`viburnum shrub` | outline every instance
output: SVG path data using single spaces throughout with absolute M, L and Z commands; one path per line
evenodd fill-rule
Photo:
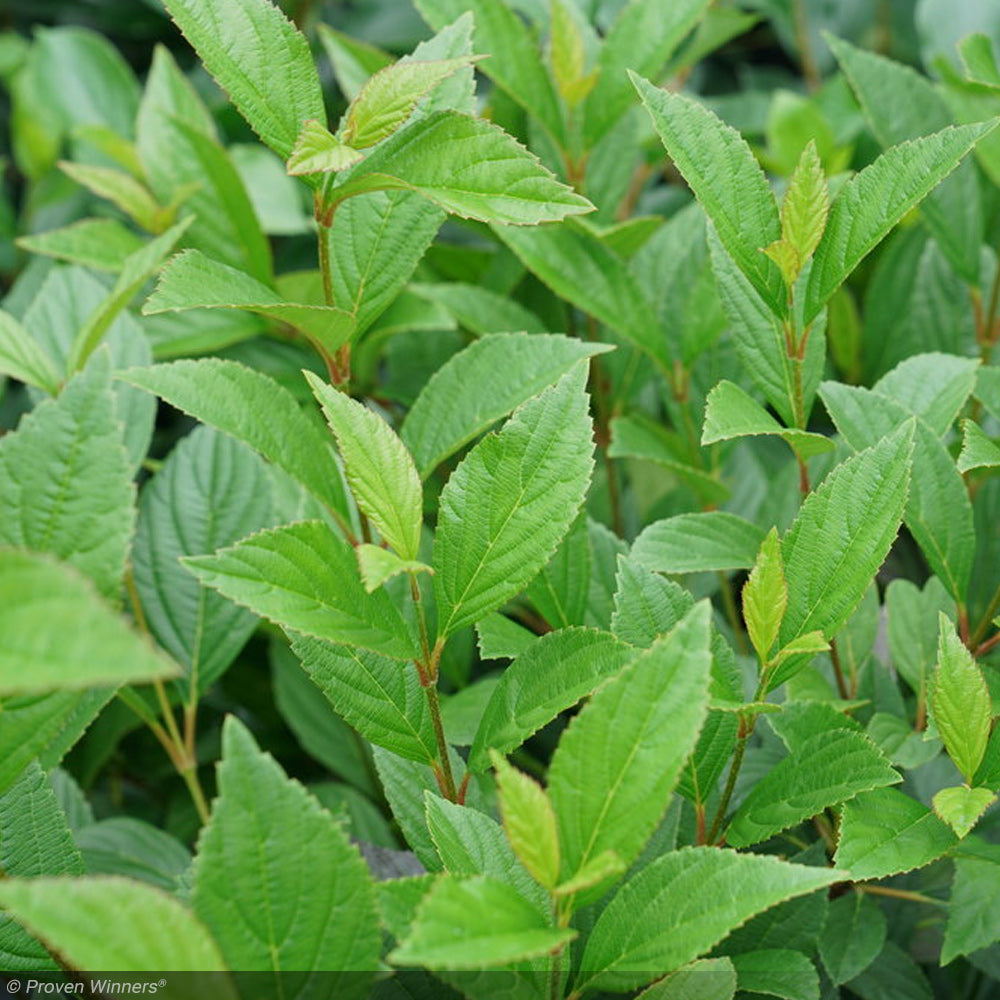
M 220 143 L 219 120 L 239 128 L 201 73 L 186 75 L 166 48 L 158 48 L 142 90 L 110 44 L 76 28 L 5 37 L 0 60 L 11 95 L 12 149 L 32 215 L 19 246 L 33 253 L 0 311 L 0 369 L 6 376 L 0 466 L 0 963 L 11 972 L 270 972 L 268 979 L 212 980 L 222 996 L 552 998 L 641 992 L 649 1000 L 990 997 L 1000 990 L 1000 734 L 994 726 L 1000 661 L 1000 294 L 1000 69 L 988 36 L 971 34 L 929 76 L 830 35 L 830 79 L 822 87 L 807 24 L 798 23 L 812 95 L 776 90 L 753 148 L 733 125 L 752 111 L 693 91 L 703 60 L 757 23 L 757 15 L 705 0 L 633 0 L 597 22 L 572 1 L 415 0 L 433 35 L 401 60 L 324 25 L 317 30 L 343 100 L 331 118 L 309 40 L 267 0 L 163 0 L 186 40 L 264 145 Z

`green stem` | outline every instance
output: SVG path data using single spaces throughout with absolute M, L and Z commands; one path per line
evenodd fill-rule
M 752 726 L 750 731 L 739 736 L 731 764 L 727 782 L 706 839 L 706 844 L 713 845 L 717 843 L 723 822 L 736 785 L 737 780 L 744 758 L 749 737 L 752 732 Z
M 441 779 L 441 790 L 448 800 L 454 802 L 458 801 L 458 795 L 451 767 L 449 747 L 446 739 L 441 716 L 436 683 L 432 682 L 424 687 L 426 697 L 434 728 L 439 760 Z

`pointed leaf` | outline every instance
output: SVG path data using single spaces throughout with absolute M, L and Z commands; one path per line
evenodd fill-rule
M 522 405 L 498 433 L 483 440 L 469 453 L 450 478 L 440 498 L 434 554 L 435 586 L 439 617 L 438 638 L 477 621 L 520 591 L 546 564 L 576 516 L 588 488 L 593 462 L 592 429 L 584 386 L 588 367 L 580 362 L 556 384 Z
M 676 850 L 655 860 L 621 888 L 598 919 L 585 948 L 576 988 L 630 990 L 699 957 L 754 915 L 790 898 L 816 891 L 844 877 L 838 870 L 791 864 L 772 856 L 746 855 L 704 846 Z M 710 884 L 711 895 L 704 890 Z
M 655 522 L 644 529 L 633 545 L 631 557 L 653 571 L 665 573 L 683 573 L 748 568 L 753 566 L 765 535 L 757 526 L 735 515 L 721 511 L 678 515 Z
M 563 735 L 549 770 L 549 794 L 558 819 L 563 856 L 562 876 L 569 879 L 596 856 L 612 849 L 629 865 L 663 816 L 670 794 L 695 743 L 707 711 L 710 667 L 710 610 L 706 601 L 693 608 L 674 630 L 654 644 L 592 698 Z
M 16 242 L 17 246 L 30 252 L 85 266 L 92 269 L 116 273 L 122 268 L 126 258 L 142 246 L 143 240 L 119 221 L 108 218 L 94 218 L 81 220 L 68 226 L 18 238 Z
M 742 610 L 748 634 L 762 664 L 766 664 L 771 649 L 777 637 L 788 602 L 788 592 L 777 529 L 773 527 L 763 541 L 749 578 L 742 591 Z
M 337 995 L 362 997 L 371 983 L 357 973 L 376 971 L 380 941 L 371 876 L 357 848 L 351 844 L 344 829 L 298 782 L 288 779 L 273 757 L 259 750 L 248 730 L 230 715 L 223 730 L 223 755 L 218 774 L 219 792 L 209 822 L 201 834 L 193 874 L 192 904 L 196 913 L 212 931 L 230 968 L 270 972 L 285 990 L 295 990 L 297 977 L 290 972 L 355 973 L 337 978 Z M 308 976 L 301 976 L 299 989 L 306 989 Z
M 814 139 L 809 141 L 803 152 L 783 199 L 780 212 L 783 236 L 796 251 L 801 266 L 810 259 L 818 246 L 827 222 L 830 205 L 826 179 Z
M 932 801 L 934 812 L 951 827 L 960 838 L 964 838 L 976 824 L 983 814 L 997 800 L 997 795 L 989 788 L 971 788 L 965 785 L 941 789 L 935 794 Z
M 290 155 L 303 122 L 308 119 L 326 120 L 322 92 L 307 40 L 276 6 L 265 0 L 221 0 L 208 6 L 198 0 L 165 0 L 167 10 L 212 75 L 261 139 L 285 160 Z
M 0 373 L 41 389 L 52 396 L 58 392 L 60 377 L 52 360 L 41 346 L 15 318 L 5 311 L 0 310 Z
M 362 159 L 363 154 L 334 136 L 318 121 L 308 120 L 304 124 L 286 165 L 288 175 L 299 176 L 321 173 L 335 173 L 346 169 Z
M 355 550 L 362 579 L 366 590 L 371 593 L 396 576 L 406 573 L 413 574 L 421 572 L 427 572 L 433 575 L 433 569 L 425 564 L 415 560 L 403 560 L 392 551 L 373 544 L 360 544 Z
M 1000 467 L 1000 446 L 986 435 L 980 426 L 970 419 L 962 420 L 963 436 L 962 449 L 957 461 L 958 472 L 965 473 L 973 469 L 984 468 L 995 468 Z
M 200 581 L 247 608 L 283 626 L 322 639 L 381 652 L 396 659 L 409 659 L 419 654 L 416 645 L 400 613 L 384 590 L 367 593 L 360 578 L 353 548 L 320 521 L 307 521 L 256 534 L 213 555 L 186 558 L 182 561 Z

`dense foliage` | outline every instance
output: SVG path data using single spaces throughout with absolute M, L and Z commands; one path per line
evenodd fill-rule
M 174 0 L 88 4 L 91 28 L 70 24 L 82 4 L 15 4 L 0 45 L 9 120 L 0 263 L 7 281 L 0 331 L 0 965 L 9 972 L 263 972 L 265 979 L 213 982 L 218 995 L 569 998 L 641 991 L 646 999 L 989 997 L 1000 991 L 1000 432 L 1000 22 L 989 4 L 650 0 L 427 0 L 274 6 L 269 0 Z

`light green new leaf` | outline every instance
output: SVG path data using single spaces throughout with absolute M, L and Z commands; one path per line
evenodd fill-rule
M 554 895 L 561 898 L 572 897 L 612 879 L 618 879 L 626 870 L 626 865 L 616 851 L 608 850 L 596 856 L 578 870 L 576 874 L 564 882 L 560 883 L 553 891 Z
M 830 37 L 829 43 L 860 103 L 866 119 L 880 145 L 885 148 L 938 131 L 952 124 L 954 119 L 945 97 L 930 79 L 912 68 L 878 54 L 857 48 L 840 39 Z M 929 229 L 949 260 L 965 280 L 975 286 L 979 286 L 979 255 L 984 232 L 982 200 L 977 172 L 972 162 L 966 162 L 927 196 L 921 208 Z
M 481 63 L 481 69 L 498 87 L 535 117 L 559 144 L 565 140 L 566 127 L 556 88 L 541 59 L 537 44 L 529 28 L 504 0 L 416 0 L 415 6 L 434 30 L 440 31 L 461 16 L 470 13 L 474 19 L 475 52 L 489 57 Z
M 739 849 L 759 843 L 792 826 L 863 792 L 897 783 L 901 780 L 880 750 L 863 734 L 842 729 L 815 734 L 793 753 L 775 766 L 756 784 L 738 809 L 727 832 L 727 843 Z
M 594 210 L 590 202 L 558 181 L 537 158 L 501 129 L 487 121 L 452 111 L 435 112 L 397 131 L 377 147 L 367 158 L 343 175 L 345 181 L 328 192 L 328 205 L 333 208 L 347 198 L 367 192 L 398 189 L 415 191 L 447 211 L 461 217 L 512 225 L 532 225 Z
M 469 756 L 469 770 L 482 771 L 489 767 L 489 748 L 507 754 L 536 732 L 623 669 L 636 655 L 635 649 L 606 632 L 583 628 L 569 628 L 547 633 L 522 652 L 504 672 L 485 710 Z
M 0 905 L 72 968 L 87 972 L 223 972 L 226 967 L 217 945 L 200 921 L 173 897 L 140 882 L 115 876 L 95 876 L 74 878 L 46 877 L 0 881 Z M 221 992 L 224 1000 L 232 995 L 226 988 Z
M 520 228 L 496 227 L 494 232 L 540 280 L 561 297 L 620 333 L 646 352 L 664 368 L 670 368 L 673 362 L 654 308 L 647 300 L 639 283 L 631 273 L 625 261 L 606 246 L 592 231 L 577 223 L 569 222 L 559 227 Z
M 626 865 L 633 861 L 662 817 L 681 769 L 695 744 L 707 712 L 711 663 L 710 638 L 710 606 L 704 601 L 693 608 L 670 633 L 660 639 L 594 695 L 563 735 L 548 771 L 548 791 L 559 822 L 563 879 L 569 878 L 607 849 L 615 851 Z
M 945 615 L 939 615 L 939 636 L 938 661 L 934 676 L 931 703 L 936 726 L 950 757 L 970 785 L 985 753 L 991 727 L 992 711 L 990 695 L 983 673 Z
M 830 902 L 823 931 L 818 940 L 819 953 L 829 978 L 838 985 L 849 981 L 869 967 L 882 950 L 887 935 L 887 920 L 881 907 L 870 895 L 854 890 Z
M 189 685 L 202 693 L 228 668 L 258 624 L 256 616 L 200 584 L 180 563 L 180 557 L 215 551 L 271 524 L 272 501 L 270 484 L 264 463 L 244 445 L 203 425 L 180 442 L 142 491 L 132 557 L 134 579 L 149 629 L 160 645 L 185 667 Z
M 859 603 L 893 543 L 901 523 L 910 479 L 913 427 L 909 423 L 891 435 L 837 467 L 804 502 L 793 525 L 784 536 L 782 550 L 789 589 L 789 603 L 778 638 L 782 647 L 806 633 L 820 631 L 828 639 L 835 635 Z M 790 657 L 771 674 L 768 684 L 769 691 L 790 678 L 809 662 L 809 655 Z
M 947 128 L 932 135 L 902 143 L 892 148 L 842 186 L 832 205 L 826 229 L 815 255 L 805 295 L 804 322 L 811 323 L 839 286 L 862 260 L 908 212 L 921 202 L 961 161 L 982 137 L 995 127 L 996 121 Z
M 922 867 L 939 858 L 955 844 L 957 839 L 949 827 L 922 804 L 895 789 L 884 788 L 861 794 L 843 807 L 838 845 L 834 860 L 837 866 L 850 872 L 853 879 L 858 881 L 881 878 Z
M 17 430 L 0 437 L 0 544 L 50 553 L 88 576 L 107 600 L 118 601 L 135 517 L 133 484 L 109 377 L 109 359 L 102 355 L 96 357 L 86 370 L 71 380 L 57 398 L 44 401 L 22 419 Z
M 588 488 L 593 462 L 592 430 L 585 387 L 588 365 L 580 362 L 556 384 L 522 405 L 499 432 L 484 439 L 468 454 L 450 478 L 440 497 L 434 556 L 439 639 L 480 619 L 522 590 L 547 563 L 578 513 Z
M 701 441 L 703 445 L 745 436 L 762 435 L 773 435 L 782 438 L 801 458 L 805 459 L 834 449 L 834 442 L 823 435 L 792 428 L 785 428 L 757 402 L 738 386 L 727 380 L 721 380 L 711 391 L 706 400 L 705 419 Z
M 118 375 L 122 380 L 160 396 L 172 406 L 247 444 L 302 485 L 332 510 L 345 519 L 349 517 L 344 485 L 332 448 L 321 428 L 303 414 L 294 395 L 266 375 L 235 362 L 214 358 L 183 360 L 147 368 L 132 368 Z
M 363 157 L 362 153 L 343 142 L 331 133 L 318 121 L 310 120 L 305 122 L 286 165 L 287 173 L 293 176 L 302 176 L 320 173 L 333 173 L 341 171 L 360 161 Z
M 584 112 L 584 140 L 588 148 L 593 148 L 625 114 L 635 100 L 634 90 L 629 83 L 627 71 L 632 70 L 644 77 L 656 78 L 681 43 L 702 17 L 710 5 L 709 0 L 633 0 L 624 6 L 604 37 L 598 61 L 598 80 L 586 102 Z
M 577 930 L 554 928 L 534 906 L 507 884 L 487 876 L 462 879 L 443 875 L 418 906 L 410 934 L 389 956 L 389 961 L 402 966 L 420 965 L 433 969 L 467 969 L 486 968 L 546 955 L 557 951 L 577 936 Z
M 261 139 L 284 159 L 289 158 L 304 121 L 308 119 L 325 120 L 325 111 L 320 83 L 306 39 L 276 6 L 266 0 L 214 0 L 210 5 L 196 0 L 164 0 L 167 10 L 212 75 Z
M 964 838 L 975 825 L 983 814 L 997 800 L 997 795 L 990 788 L 970 788 L 966 784 L 942 789 L 935 794 L 932 800 L 932 804 L 935 814 L 952 828 L 959 838 Z
M 1000 446 L 986 435 L 980 426 L 969 418 L 962 421 L 963 435 L 962 449 L 957 461 L 958 472 L 965 473 L 973 469 L 986 468 L 1000 468 Z
M 0 549 L 0 625 L 5 639 L 0 654 L 0 695 L 92 688 L 104 685 L 150 682 L 175 676 L 179 669 L 138 634 L 99 596 L 91 583 L 69 566 L 58 564 L 47 556 L 11 549 Z
M 115 219 L 94 218 L 81 220 L 64 227 L 32 235 L 19 237 L 16 242 L 17 246 L 30 252 L 85 266 L 93 269 L 117 274 L 124 264 L 126 258 L 142 246 L 142 239 Z
M 791 864 L 775 857 L 744 854 L 707 847 L 691 847 L 665 854 L 648 865 L 620 889 L 599 917 L 586 945 L 575 987 L 624 991 L 643 985 L 651 979 L 677 969 L 710 950 L 730 932 L 756 914 L 789 899 L 821 889 L 844 877 L 844 871 Z
M 364 543 L 355 547 L 359 570 L 366 589 L 370 594 L 394 577 L 405 573 L 414 574 L 422 572 L 433 573 L 433 569 L 425 564 L 415 560 L 404 560 L 390 550 L 377 545 Z
M 416 560 L 419 549 L 423 510 L 422 486 L 413 460 L 403 443 L 385 420 L 359 402 L 352 399 L 307 370 L 304 374 L 321 406 L 334 435 L 345 466 L 346 477 L 359 507 L 375 525 L 385 539 L 404 560 Z
M 390 135 L 406 122 L 421 99 L 454 73 L 473 62 L 473 56 L 436 60 L 401 60 L 376 72 L 364 85 L 345 113 L 342 128 L 343 141 L 355 149 L 363 149 L 376 144 Z
M 299 635 L 292 635 L 291 647 L 316 686 L 339 714 L 367 740 L 400 756 L 428 764 L 436 760 L 438 755 L 433 726 L 426 699 L 415 670 L 379 653 L 318 640 Z
M 597 78 L 596 72 L 586 73 L 587 52 L 585 39 L 580 26 L 561 0 L 551 0 L 549 22 L 548 61 L 557 90 L 569 107 L 575 108 L 593 87 Z
M 972 508 L 967 491 L 948 451 L 933 430 L 919 418 L 915 427 L 913 466 L 905 515 L 906 523 L 934 571 L 957 602 L 964 600 L 974 559 L 975 543 Z M 821 385 L 821 395 L 838 428 L 851 446 L 857 450 L 872 446 L 909 420 L 909 413 L 903 405 L 875 391 L 830 382 Z
M 671 574 L 749 568 L 753 566 L 765 535 L 758 526 L 733 514 L 713 511 L 704 513 L 681 514 L 655 522 L 644 529 L 636 539 L 630 557 L 653 571 Z
M 380 942 L 372 878 L 357 848 L 351 844 L 344 829 L 298 782 L 289 779 L 271 755 L 261 752 L 247 729 L 230 715 L 223 728 L 223 755 L 218 771 L 219 795 L 213 805 L 211 818 L 200 836 L 193 872 L 192 904 L 195 912 L 213 933 L 230 968 L 270 973 L 282 990 L 294 990 L 295 972 L 354 973 L 336 980 L 337 996 L 365 997 L 371 982 L 357 973 L 376 971 Z
M 559 880 L 560 866 L 560 851 L 557 820 L 548 794 L 534 779 L 513 767 L 500 755 L 493 751 L 490 756 L 496 773 L 500 810 L 504 828 L 512 848 L 529 873 L 542 885 L 552 890 Z
M 349 313 L 334 307 L 287 302 L 276 292 L 247 274 L 213 260 L 196 250 L 186 250 L 175 257 L 162 272 L 155 290 L 142 308 L 145 315 L 202 308 L 242 309 L 288 324 L 302 331 L 330 355 L 350 339 L 355 329 L 355 320 Z
M 762 665 L 768 662 L 770 651 L 778 635 L 788 602 L 788 589 L 777 530 L 773 527 L 762 543 L 752 570 L 742 592 L 742 610 L 748 634 Z
M 766 179 L 746 141 L 705 106 L 688 97 L 661 89 L 632 73 L 632 80 L 670 157 L 689 185 L 717 231 L 723 245 L 775 315 L 783 316 L 787 308 L 785 288 L 780 271 L 759 249 L 779 239 L 782 234 L 777 204 Z
M 944 966 L 960 955 L 965 955 L 993 945 L 1000 936 L 1000 909 L 995 905 L 1000 891 L 1000 856 L 995 845 L 978 847 L 974 852 L 969 850 L 971 844 L 967 842 L 960 848 L 955 860 L 955 874 L 940 961 Z
M 0 373 L 41 389 L 52 396 L 59 391 L 60 376 L 55 364 L 42 347 L 15 318 L 5 311 L 0 310 Z
M 821 161 L 814 140 L 810 140 L 804 149 L 783 199 L 780 212 L 783 238 L 795 249 L 800 269 L 810 259 L 818 246 L 827 222 L 830 204 L 829 193 Z
M 422 478 L 426 478 L 439 464 L 511 411 L 562 378 L 579 361 L 611 349 L 608 345 L 590 344 L 558 334 L 499 333 L 480 338 L 451 358 L 434 373 L 409 411 L 399 434 L 412 454 Z
M 401 615 L 384 589 L 369 594 L 362 584 L 352 546 L 319 521 L 306 521 L 259 533 L 212 555 L 184 558 L 183 563 L 203 583 L 258 614 L 286 628 L 319 638 L 380 652 L 397 659 L 409 659 L 419 655 L 416 643 Z
M 0 797 L 0 867 L 8 878 L 32 878 L 47 875 L 83 875 L 84 864 L 48 776 L 37 761 L 33 761 L 17 783 Z M 54 970 L 59 968 L 41 945 L 7 914 L 0 914 L 0 965 L 9 972 L 19 971 Z

